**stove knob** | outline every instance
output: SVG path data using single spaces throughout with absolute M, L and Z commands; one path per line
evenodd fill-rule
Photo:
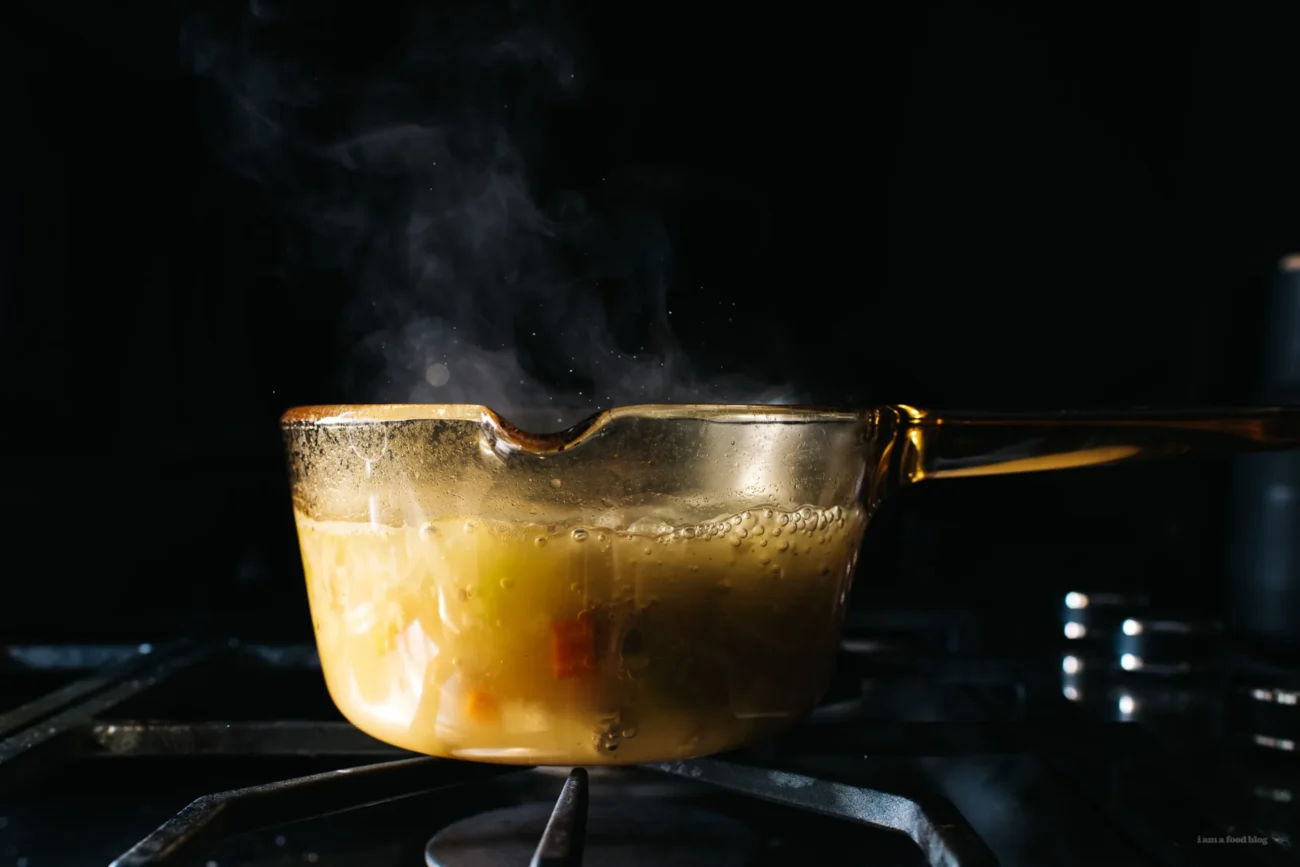
M 1139 722 L 1166 740 L 1189 743 L 1217 742 L 1223 735 L 1223 692 L 1212 680 L 1207 678 L 1127 677 L 1120 676 L 1108 692 L 1108 719 L 1120 722 Z
M 1213 668 L 1223 626 L 1218 622 L 1176 617 L 1140 615 L 1123 619 L 1114 637 L 1114 654 L 1120 669 L 1127 672 L 1150 674 L 1185 674 L 1207 671 Z
M 1273 755 L 1281 753 L 1300 760 L 1300 685 L 1287 678 L 1280 677 L 1269 679 L 1253 678 L 1250 685 L 1244 688 L 1244 704 L 1241 725 L 1250 745 L 1257 749 L 1270 751 Z M 1285 679 L 1285 685 L 1278 682 Z
M 1108 664 L 1093 657 L 1065 652 L 1062 656 L 1061 669 L 1061 690 L 1064 697 L 1070 701 L 1094 705 L 1105 698 L 1105 691 Z
M 1147 607 L 1147 598 L 1138 595 L 1108 592 L 1071 591 L 1063 597 L 1061 610 L 1062 626 L 1062 693 L 1067 700 L 1094 705 L 1105 700 L 1107 670 L 1113 666 L 1113 638 L 1115 631 L 1126 618 L 1140 614 Z
M 1065 594 L 1061 611 L 1066 652 L 1097 658 L 1110 656 L 1112 637 L 1116 630 L 1125 619 L 1138 615 L 1146 609 L 1147 601 L 1145 597 L 1134 595 L 1114 593 L 1089 593 L 1074 591 Z

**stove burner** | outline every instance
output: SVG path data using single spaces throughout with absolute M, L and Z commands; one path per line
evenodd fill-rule
M 585 845 L 579 862 L 585 867 L 648 867 L 669 864 L 679 867 L 745 867 L 756 860 L 760 838 L 737 820 L 700 809 L 652 803 L 632 798 L 620 798 L 592 804 L 588 812 Z M 513 867 L 530 863 L 552 815 L 552 804 L 536 803 L 479 814 L 448 826 L 433 837 L 425 850 L 428 867 Z

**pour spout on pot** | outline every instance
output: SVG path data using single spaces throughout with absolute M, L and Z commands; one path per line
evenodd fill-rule
M 1111 464 L 1125 461 L 1193 454 L 1220 455 L 1300 448 L 1300 408 L 1242 408 L 1163 411 L 1068 412 L 1033 414 L 929 411 L 899 404 L 894 460 L 898 461 L 898 480 L 903 483 L 932 479 L 1009 474 Z

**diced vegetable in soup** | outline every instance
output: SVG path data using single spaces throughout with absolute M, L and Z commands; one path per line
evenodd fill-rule
M 333 699 L 349 719 L 374 736 L 414 751 L 478 760 L 538 764 L 629 763 L 719 752 L 783 728 L 809 710 L 825 686 L 835 653 L 843 604 L 865 521 L 860 507 L 788 512 L 762 508 L 714 522 L 649 535 L 592 528 L 498 523 L 462 517 L 439 520 L 416 528 L 297 519 L 322 667 Z

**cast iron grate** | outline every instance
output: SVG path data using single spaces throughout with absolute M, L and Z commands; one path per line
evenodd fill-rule
M 91 751 L 123 755 L 410 755 L 375 741 L 344 722 L 104 722 L 102 715 L 154 688 L 176 674 L 231 649 L 220 645 L 182 644 L 157 650 L 147 645 L 94 659 L 110 664 L 86 678 L 0 716 L 0 787 L 7 790 Z M 220 838 L 394 801 L 526 770 L 522 768 L 418 757 L 354 767 L 201 796 L 111 863 L 111 867 L 166 867 L 190 862 Z M 950 867 L 996 867 L 992 853 L 953 806 L 937 796 L 924 802 L 867 788 L 715 759 L 647 765 L 656 771 L 705 783 L 723 790 L 822 815 L 906 834 L 921 850 L 929 864 Z M 531 862 L 538 867 L 573 867 L 582 863 L 589 800 L 587 772 L 579 767 L 566 780 Z M 305 664 L 271 648 L 246 648 L 272 664 Z M 72 669 L 91 657 L 69 650 L 61 663 Z M 56 654 L 58 649 L 26 649 L 21 652 Z M 61 660 L 52 657 L 43 663 L 57 667 Z
M 111 863 L 116 867 L 202 863 L 207 853 L 242 833 L 394 802 L 417 806 L 416 796 L 438 791 L 457 801 L 483 783 L 508 786 L 532 773 L 527 769 L 417 757 L 374 740 L 345 722 L 326 722 L 313 708 L 308 719 L 284 718 L 303 696 L 295 696 L 266 717 L 213 721 L 214 707 L 188 706 L 193 716 L 156 721 L 151 711 L 173 706 L 186 689 L 213 693 L 217 713 L 231 709 L 227 692 L 207 689 L 205 666 L 239 663 L 320 685 L 311 649 L 190 643 L 158 648 L 13 647 L 2 650 L 0 675 L 18 675 L 23 667 L 85 673 L 18 707 L 0 713 L 0 795 L 49 776 L 83 757 L 116 755 L 142 761 L 199 756 L 261 763 L 266 756 L 288 761 L 376 762 L 200 796 Z M 1094 811 L 1087 828 L 1126 840 L 1143 864 L 1192 865 L 1227 863 L 1268 866 L 1294 863 L 1281 845 L 1229 850 L 1182 845 L 1206 828 L 1244 829 L 1231 800 L 1219 816 L 1196 806 L 1191 794 L 1194 769 L 1170 767 L 1142 727 L 1122 723 L 1100 724 L 1074 717 L 969 719 L 909 723 L 841 715 L 843 705 L 820 709 L 821 724 L 804 725 L 774 747 L 777 763 L 749 755 L 644 766 L 652 772 L 693 781 L 706 789 L 774 804 L 788 816 L 829 817 L 830 827 L 886 828 L 912 839 L 916 856 L 946 867 L 994 865 L 993 851 L 968 819 L 950 801 L 888 774 L 856 773 L 853 783 L 837 782 L 847 761 L 858 761 L 863 769 L 889 767 L 891 757 L 1033 755 L 1045 766 L 1048 782 L 1071 792 L 1071 801 Z M 524 837 L 524 854 L 536 844 L 533 864 L 577 864 L 597 858 L 588 817 L 588 776 L 577 769 L 565 783 L 547 824 Z M 983 660 L 962 657 L 958 669 L 913 665 L 913 676 L 930 691 L 946 678 L 978 683 L 1020 682 L 1022 674 L 997 671 Z M 119 839 L 101 858 L 121 851 L 126 841 Z M 868 660 L 853 658 L 847 668 L 855 673 Z M 249 690 L 261 697 L 275 690 Z
M 184 863 L 215 838 L 361 808 L 522 770 L 516 767 L 454 762 L 429 758 L 415 758 L 340 770 L 200 797 L 116 860 L 110 867 L 162 867 Z M 713 784 L 724 789 L 788 806 L 906 834 L 920 847 L 929 863 L 938 867 L 997 867 L 994 857 L 956 811 L 937 799 L 924 809 L 915 801 L 895 795 L 789 773 L 768 770 L 717 760 L 696 760 L 651 766 L 660 771 Z M 588 778 L 585 769 L 577 768 L 567 778 L 533 858 L 533 867 L 577 867 L 581 865 L 588 804 Z

